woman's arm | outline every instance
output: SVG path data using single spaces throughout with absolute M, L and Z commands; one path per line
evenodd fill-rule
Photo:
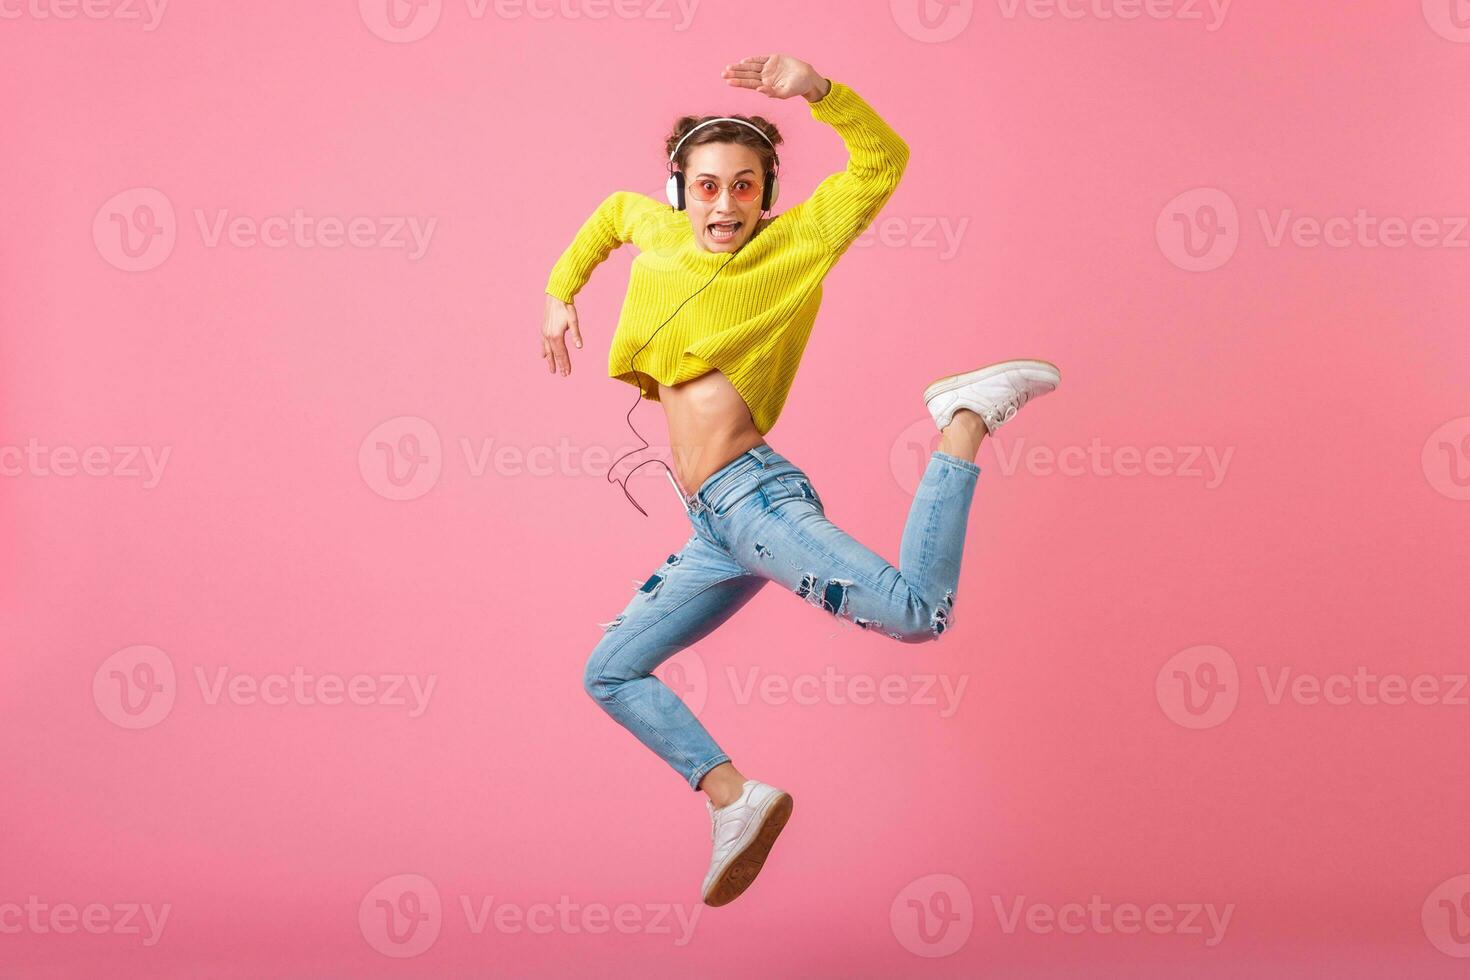
M 798 95 L 806 98 L 813 118 L 831 125 L 843 140 L 850 156 L 845 169 L 824 179 L 809 198 L 787 211 L 787 220 L 813 223 L 831 250 L 840 255 L 871 222 L 899 184 L 909 157 L 909 146 L 857 93 L 847 86 L 824 78 L 808 64 L 785 55 L 749 58 L 724 70 L 730 82 L 780 99 Z
M 579 324 L 573 299 L 589 279 L 592 271 L 619 245 L 632 241 L 639 222 L 660 204 L 651 198 L 634 192 L 618 191 L 609 195 L 586 221 L 556 263 L 548 280 L 541 332 L 541 352 L 550 372 L 568 376 L 572 368 L 565 338 L 569 335 L 577 348 L 583 347 Z
M 594 268 L 608 257 L 613 249 L 632 240 L 636 226 L 650 211 L 661 206 L 654 199 L 634 192 L 616 191 L 609 195 L 584 223 L 552 269 L 545 291 L 565 303 L 570 303 L 589 279 Z
M 814 222 L 830 249 L 840 255 L 870 225 L 899 184 L 909 158 L 909 147 L 854 90 L 839 82 L 832 82 L 829 94 L 810 105 L 811 116 L 832 126 L 842 138 L 850 156 L 846 168 L 825 178 L 807 199 L 791 209 L 790 220 Z

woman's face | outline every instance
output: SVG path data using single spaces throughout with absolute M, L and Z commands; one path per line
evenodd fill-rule
M 736 143 L 709 143 L 696 146 L 690 151 L 684 169 L 686 210 L 692 225 L 695 241 L 703 250 L 715 252 L 735 252 L 751 237 L 761 216 L 761 192 L 765 175 L 759 156 L 752 148 Z M 738 201 L 734 193 L 746 188 L 755 188 L 754 198 L 747 202 Z M 701 201 L 694 192 L 701 187 L 715 193 L 713 200 Z

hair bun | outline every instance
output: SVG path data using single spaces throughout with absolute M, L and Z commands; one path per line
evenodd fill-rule
M 783 142 L 782 137 L 776 124 L 761 116 L 736 115 L 727 116 L 708 115 L 704 116 L 684 115 L 676 119 L 665 145 L 665 155 L 670 158 L 678 147 L 679 157 L 671 161 L 682 170 L 688 154 L 693 147 L 710 143 L 734 143 L 746 146 L 755 151 L 768 171 L 779 161 L 773 148 Z M 690 136 L 702 123 L 721 119 L 738 119 L 749 125 L 727 121 L 714 122 Z M 752 132 L 751 127 L 760 133 Z

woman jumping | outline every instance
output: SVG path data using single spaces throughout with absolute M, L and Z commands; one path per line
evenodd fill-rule
M 700 896 L 711 907 L 730 903 L 752 883 L 792 810 L 792 795 L 742 774 L 684 703 L 652 673 L 662 662 L 719 627 L 770 580 L 835 616 L 904 643 L 934 640 L 950 628 L 981 442 L 1029 401 L 1056 388 L 1060 372 L 1046 360 L 1012 360 L 937 379 L 924 390 L 923 399 L 941 434 L 908 512 L 896 567 L 830 522 L 811 479 L 764 440 L 783 408 L 821 301 L 823 278 L 894 192 L 906 167 L 910 148 L 851 87 L 829 80 L 795 57 L 781 54 L 748 58 L 723 70 L 727 83 L 778 99 L 805 97 L 813 117 L 835 128 L 850 154 L 845 170 L 826 177 L 808 199 L 774 217 L 765 217 L 779 194 L 776 126 L 761 117 L 682 117 L 668 138 L 668 202 L 621 190 L 604 199 L 559 259 L 549 278 L 540 345 L 550 373 L 570 374 L 566 336 L 583 346 L 573 299 L 611 250 L 629 241 L 639 248 L 609 355 L 609 376 L 639 386 L 642 396 L 664 405 L 682 502 L 695 533 L 659 566 L 605 630 L 586 663 L 584 689 L 615 719 L 707 797 L 714 851 Z

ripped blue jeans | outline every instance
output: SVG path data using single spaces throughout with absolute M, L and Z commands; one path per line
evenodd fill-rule
M 820 496 L 802 470 L 762 442 L 711 474 L 692 496 L 680 493 L 695 534 L 640 585 L 623 611 L 607 624 L 585 667 L 584 689 L 614 718 L 697 789 L 705 773 L 729 759 L 684 702 L 652 672 L 664 661 L 719 627 L 770 581 L 835 617 L 849 619 L 855 626 L 907 643 L 935 640 L 950 627 L 970 507 L 980 470 L 973 462 L 939 452 L 932 453 L 908 513 L 896 567 L 827 520 Z

